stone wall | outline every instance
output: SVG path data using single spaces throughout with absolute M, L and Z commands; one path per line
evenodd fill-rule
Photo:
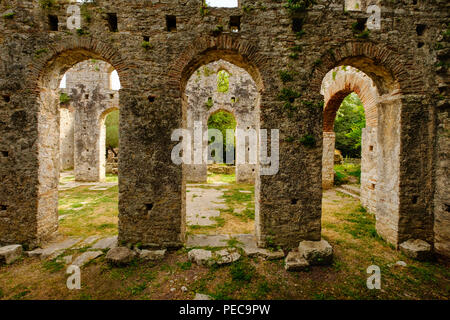
M 188 100 L 187 115 L 187 128 L 193 131 L 194 125 L 194 121 L 201 121 L 203 130 L 207 130 L 207 123 L 210 116 L 219 111 L 226 111 L 232 114 L 236 121 L 236 128 L 244 130 L 252 129 L 257 130 L 259 122 L 259 110 L 257 104 L 257 100 L 258 94 L 256 86 L 250 75 L 243 69 L 223 60 L 219 60 L 208 64 L 200 68 L 192 74 L 186 86 L 186 95 Z M 198 164 L 186 165 L 186 179 L 190 181 L 203 182 L 207 180 L 207 164 L 204 157 L 204 164 Z M 248 153 L 246 156 L 247 164 L 238 164 L 236 167 L 236 178 L 237 182 L 254 182 L 255 176 L 255 164 L 248 164 Z M 227 92 L 218 92 L 218 71 L 225 70 L 229 75 L 229 87 Z M 203 152 L 207 154 L 207 145 L 208 141 L 204 138 L 203 145 Z M 236 138 L 236 146 L 240 143 L 238 135 Z M 194 145 L 192 142 L 192 150 L 194 150 Z M 192 162 L 194 159 L 194 155 L 192 155 Z M 211 102 L 208 105 L 208 98 Z M 248 144 L 245 149 L 248 150 Z
M 119 242 L 159 247 L 182 246 L 185 239 L 185 177 L 182 167 L 171 162 L 171 150 L 177 143 L 169 139 L 173 129 L 182 128 L 186 118 L 187 100 L 184 93 L 188 79 L 202 65 L 222 59 L 245 69 L 252 77 L 260 94 L 260 128 L 280 129 L 280 170 L 276 175 L 262 176 L 256 181 L 257 235 L 260 245 L 272 244 L 293 248 L 303 239 L 319 240 L 321 236 L 322 133 L 323 129 L 321 83 L 327 72 L 338 66 L 350 65 L 371 76 L 381 96 L 381 118 L 387 122 L 384 129 L 377 128 L 379 137 L 387 137 L 390 142 L 379 141 L 392 148 L 380 158 L 386 160 L 383 175 L 390 180 L 377 182 L 386 185 L 386 195 L 395 194 L 395 199 L 377 197 L 377 210 L 381 209 L 383 218 L 377 220 L 377 229 L 384 238 L 396 245 L 410 238 L 419 238 L 434 244 L 434 208 L 443 205 L 446 184 L 437 183 L 438 164 L 447 153 L 437 151 L 437 104 L 441 100 L 448 104 L 448 94 L 439 92 L 437 85 L 437 68 L 442 65 L 438 52 L 448 42 L 440 39 L 448 24 L 447 1 L 377 1 L 382 7 L 381 29 L 362 34 L 351 27 L 359 20 L 368 19 L 364 3 L 360 11 L 344 11 L 344 1 L 320 1 L 293 19 L 282 0 L 241 1 L 240 7 L 228 9 L 209 8 L 207 14 L 201 14 L 199 0 L 138 1 L 100 0 L 84 5 L 81 30 L 67 30 L 67 2 L 43 9 L 36 0 L 8 0 L 0 2 L 0 12 L 14 11 L 14 15 L 0 23 L 0 215 L 0 242 L 36 245 L 46 240 L 57 231 L 58 178 L 59 172 L 59 116 L 58 85 L 64 72 L 81 61 L 95 59 L 107 61 L 119 72 L 122 86 L 120 91 Z M 48 22 L 48 15 L 58 16 L 57 31 Z M 292 72 L 292 79 L 280 78 L 281 70 Z M 286 87 L 299 94 L 286 98 Z M 78 103 L 87 107 L 89 103 L 80 96 Z M 305 136 L 314 138 L 312 143 L 302 143 Z
M 449 46 L 449 39 L 447 34 L 447 42 L 442 34 L 437 39 L 442 46 L 438 53 L 438 58 L 441 63 L 437 68 L 437 85 L 441 99 L 437 102 L 436 127 L 436 157 L 435 170 L 436 182 L 434 204 L 434 245 L 437 253 L 448 258 L 450 257 L 450 165 L 450 119 L 449 115 L 450 109 L 447 97 L 450 95 L 450 79 L 448 71 L 445 67 L 450 65 L 450 55 L 448 54 Z

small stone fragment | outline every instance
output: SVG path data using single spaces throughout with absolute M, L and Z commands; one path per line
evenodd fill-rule
M 309 263 L 308 262 L 300 253 L 295 251 L 291 251 L 287 256 L 285 259 L 285 269 L 288 271 L 300 271 L 305 270 L 309 267 Z
M 398 266 L 406 267 L 408 265 L 403 261 L 398 261 L 394 264 Z
M 432 254 L 431 249 L 431 245 L 424 241 L 419 239 L 411 239 L 407 241 L 406 241 L 401 244 L 400 245 L 400 250 L 407 256 L 413 259 L 421 261 L 428 260 L 431 258 Z
M 136 253 L 128 248 L 126 247 L 116 247 L 110 250 L 109 250 L 106 256 L 106 260 L 111 263 L 117 265 L 124 265 L 129 263 L 133 260 L 136 255 Z
M 194 300 L 212 300 L 212 296 L 211 298 L 209 295 L 198 293 L 197 292 L 194 298 Z

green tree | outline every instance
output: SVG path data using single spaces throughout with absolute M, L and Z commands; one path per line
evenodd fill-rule
M 115 111 L 110 112 L 107 116 L 105 120 L 106 132 L 106 150 L 110 150 L 115 154 L 114 148 L 117 148 L 119 145 L 119 110 L 115 110 Z
M 337 114 L 334 126 L 334 131 L 336 135 L 336 149 L 340 150 L 344 157 L 361 158 L 361 142 L 362 130 L 365 126 L 365 117 L 363 105 L 356 93 L 350 93 L 343 101 L 337 113 Z
M 224 111 L 218 111 L 209 117 L 208 122 L 208 129 L 215 129 L 219 130 L 222 134 L 223 138 L 223 142 L 224 160 L 225 158 L 225 152 L 235 146 L 235 141 L 230 145 L 227 146 L 226 141 L 226 130 L 231 129 L 236 130 L 236 121 L 234 117 L 231 113 Z
M 230 76 L 228 72 L 224 70 L 220 70 L 217 74 L 217 86 L 218 92 L 226 93 L 229 89 L 229 78 Z

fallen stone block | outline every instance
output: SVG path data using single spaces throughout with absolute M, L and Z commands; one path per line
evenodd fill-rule
M 212 252 L 207 250 L 201 249 L 194 249 L 190 251 L 189 250 L 188 257 L 189 261 L 195 262 L 198 265 L 202 265 L 207 266 L 212 265 Z
M 263 248 L 259 248 L 257 245 L 256 239 L 254 235 L 246 234 L 236 235 L 236 238 L 239 242 L 238 246 L 242 248 L 244 252 L 248 257 L 252 257 L 257 256 L 267 260 L 271 260 L 282 259 L 285 257 L 284 253 L 281 249 L 276 251 L 271 250 Z
M 11 264 L 22 256 L 22 246 L 20 245 L 7 245 L 9 246 L 0 247 L 0 265 L 3 264 Z
M 213 259 L 214 263 L 219 264 L 217 265 L 229 264 L 236 261 L 240 259 L 241 255 L 235 250 L 225 249 L 221 250 L 220 250 L 213 253 Z
M 81 267 L 91 261 L 104 254 L 103 253 L 102 251 L 88 251 L 83 253 L 74 260 L 71 264 L 74 265 Z
M 300 253 L 295 251 L 290 251 L 292 252 L 289 252 L 285 260 L 285 269 L 288 271 L 300 271 L 307 270 L 309 266 L 308 262 Z
M 124 265 L 129 263 L 135 258 L 136 254 L 137 253 L 133 251 L 126 247 L 116 247 L 109 250 L 106 256 L 106 259 L 109 263 L 117 265 Z
M 301 241 L 299 245 L 298 252 L 302 256 L 307 260 L 310 265 L 326 265 L 332 263 L 333 254 L 333 250 L 331 246 L 327 241 L 323 239 L 319 241 Z
M 431 245 L 424 241 L 419 239 L 411 239 L 409 240 L 404 242 L 400 244 L 400 250 L 407 256 L 411 258 L 416 260 L 423 261 L 431 259 L 432 255 Z
M 117 247 L 117 236 L 114 236 L 110 237 L 101 239 L 93 245 L 92 244 L 91 249 L 98 250 L 112 249 L 116 247 Z
M 155 261 L 162 260 L 164 257 L 166 253 L 166 250 L 148 250 L 144 249 L 139 251 L 139 257 L 144 260 Z

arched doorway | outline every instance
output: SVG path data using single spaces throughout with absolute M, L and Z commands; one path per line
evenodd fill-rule
M 342 104 L 352 98 L 358 103 L 360 102 L 364 111 L 365 124 L 356 123 L 350 124 L 357 127 L 351 132 L 359 136 L 359 141 L 354 141 L 355 144 L 359 143 L 361 150 L 359 155 L 361 160 L 360 175 L 360 186 L 361 204 L 371 212 L 375 213 L 376 209 L 377 159 L 377 124 L 378 120 L 377 107 L 377 103 L 379 96 L 376 88 L 371 78 L 361 71 L 351 66 L 340 66 L 329 71 L 324 78 L 322 84 L 321 92 L 324 96 L 323 127 L 323 149 L 322 172 L 322 185 L 324 189 L 333 188 L 335 172 L 334 168 L 335 160 L 335 145 L 336 135 L 334 130 L 335 121 Z M 344 156 L 348 156 L 348 149 Z M 351 156 L 355 156 L 353 152 Z
M 60 149 L 61 137 L 60 104 L 72 105 L 74 114 L 72 118 L 73 132 L 73 147 L 74 165 L 76 171 L 83 181 L 81 172 L 84 165 L 77 165 L 84 156 L 93 161 L 86 172 L 97 172 L 96 177 L 99 173 L 100 160 L 98 156 L 100 128 L 98 119 L 103 111 L 101 107 L 107 101 L 114 100 L 118 103 L 118 91 L 107 93 L 103 90 L 109 90 L 109 75 L 108 68 L 115 69 L 100 54 L 84 49 L 69 49 L 52 57 L 37 80 L 39 95 L 37 100 L 38 106 L 38 149 L 37 158 L 39 167 L 37 193 L 37 232 L 30 235 L 34 246 L 53 236 L 58 229 L 58 187 L 60 172 Z M 84 79 L 82 70 L 86 71 L 85 67 L 89 67 L 88 76 Z M 72 77 L 63 75 L 72 68 Z M 59 88 L 62 81 L 66 88 Z M 84 82 L 81 86 L 75 82 Z M 91 135 L 86 130 L 93 130 Z M 98 178 L 94 179 L 88 178 L 98 182 Z M 117 231 L 117 221 L 114 227 Z M 100 90 L 100 84 L 104 84 Z M 81 156 L 77 160 L 77 154 Z
M 186 176 L 186 226 L 189 234 L 229 235 L 248 234 L 255 235 L 255 197 L 256 163 L 250 163 L 250 152 L 258 153 L 259 149 L 256 142 L 259 119 L 258 92 L 255 82 L 246 70 L 223 59 L 219 59 L 199 66 L 190 76 L 186 84 L 185 95 L 187 100 L 186 115 L 186 127 L 194 138 L 200 136 L 201 146 L 193 139 L 191 143 L 191 163 L 183 166 Z M 237 147 L 242 148 L 245 153 L 242 161 L 236 161 Z M 201 164 L 195 161 L 202 158 Z M 195 155 L 199 151 L 202 156 Z

